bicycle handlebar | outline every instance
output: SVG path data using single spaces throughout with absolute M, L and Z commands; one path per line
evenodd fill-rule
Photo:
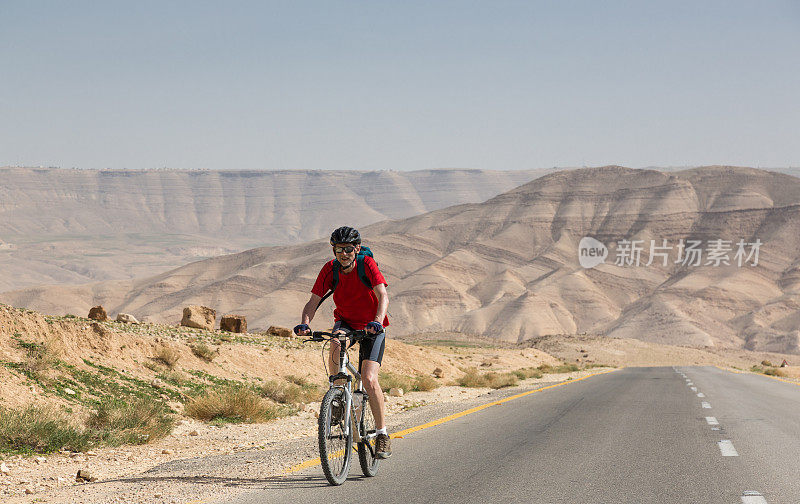
M 342 338 L 349 338 L 360 339 L 375 336 L 364 330 L 344 330 L 344 333 L 335 333 L 324 331 L 313 331 L 311 334 L 311 338 L 303 340 L 303 342 L 318 342 Z

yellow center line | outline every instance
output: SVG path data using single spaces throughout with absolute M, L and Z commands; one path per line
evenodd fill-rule
M 612 369 L 603 372 L 595 373 L 576 379 L 562 382 L 518 394 L 502 399 L 465 410 L 427 423 L 391 434 L 389 438 L 401 438 L 406 435 L 445 423 L 493 406 L 498 405 L 542 391 L 560 386 L 577 382 L 591 377 L 609 373 L 618 369 Z M 310 459 L 289 468 L 286 473 L 296 472 L 322 463 L 319 457 L 314 459 Z

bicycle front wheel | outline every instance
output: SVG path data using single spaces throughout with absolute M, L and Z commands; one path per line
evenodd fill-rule
M 345 394 L 341 388 L 331 388 L 325 395 L 322 401 L 318 425 L 318 436 L 321 464 L 326 478 L 331 485 L 341 485 L 347 478 L 352 456 L 352 444 L 353 438 L 352 429 L 346 429 L 344 408 L 346 403 Z
M 376 450 L 375 446 L 376 428 L 375 421 L 368 401 L 365 396 L 362 408 L 362 417 L 359 427 L 362 438 L 362 442 L 358 442 L 358 452 L 359 462 L 364 476 L 371 477 L 377 475 L 380 459 L 375 457 Z

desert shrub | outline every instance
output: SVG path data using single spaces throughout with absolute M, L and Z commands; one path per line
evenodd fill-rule
M 83 451 L 91 445 L 91 435 L 83 429 L 73 423 L 71 417 L 51 407 L 30 406 L 20 410 L 12 410 L 0 407 L 0 451 L 48 453 L 64 449 L 75 451 Z
M 163 344 L 159 346 L 156 350 L 155 356 L 154 358 L 158 361 L 162 363 L 171 369 L 175 366 L 180 357 L 179 353 L 176 349 L 171 346 Z
M 269 398 L 279 403 L 288 404 L 306 403 L 320 399 L 321 393 L 319 386 L 301 377 L 297 377 L 292 375 L 287 375 L 286 381 L 272 380 L 268 380 L 257 389 L 262 396 Z
M 763 372 L 767 375 L 781 377 L 785 377 L 789 375 L 784 371 L 778 368 L 773 368 L 765 369 Z
M 35 343 L 18 340 L 18 345 L 25 350 L 25 358 L 22 365 L 23 370 L 33 375 L 39 379 L 43 378 L 42 373 L 54 367 L 59 361 L 62 350 L 60 343 L 54 339 L 49 339 L 42 343 Z
M 768 360 L 763 360 L 761 363 L 762 366 L 768 367 L 772 367 L 774 365 Z
M 472 367 L 465 370 L 465 375 L 457 379 L 457 383 L 463 387 L 478 388 L 482 388 L 487 387 L 496 389 L 516 385 L 519 379 L 517 374 L 511 373 L 502 373 L 492 372 L 480 374 L 476 368 Z
M 212 349 L 207 345 L 201 342 L 190 345 L 190 348 L 194 355 L 202 359 L 207 362 L 211 362 L 216 356 L 217 352 Z
M 167 436 L 172 430 L 174 422 L 163 403 L 156 401 L 151 398 L 142 398 L 132 401 L 115 399 L 102 402 L 95 412 L 88 419 L 85 425 L 105 444 L 116 446 L 123 444 L 142 444 Z
M 543 364 L 537 367 L 537 369 L 544 373 L 565 373 L 577 371 L 580 369 L 577 365 L 571 364 L 564 364 L 557 366 L 552 366 L 548 364 Z
M 543 375 L 542 371 L 536 368 L 530 367 L 516 370 L 511 372 L 513 374 L 520 380 L 524 380 L 530 378 L 541 378 Z
M 505 373 L 489 372 L 483 376 L 488 387 L 496 389 L 517 385 L 518 377 L 511 373 Z
M 158 372 L 162 369 L 160 364 L 156 362 L 148 360 L 149 361 L 145 361 L 142 365 L 146 368 L 152 371 L 157 372 Z
M 268 421 L 282 416 L 282 409 L 267 401 L 251 389 L 240 387 L 228 387 L 224 389 L 207 391 L 190 400 L 185 407 L 185 414 L 196 419 L 207 421 L 219 421 L 252 423 Z
M 440 385 L 436 379 L 431 376 L 427 375 L 420 374 L 415 377 L 413 383 L 412 391 L 429 391 L 438 388 Z

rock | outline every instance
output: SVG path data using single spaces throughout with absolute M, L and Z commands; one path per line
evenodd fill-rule
M 0 462 L 0 473 L 1 473 L 5 475 L 11 474 L 7 466 L 3 461 L 1 464 Z
M 89 310 L 88 318 L 90 319 L 100 321 L 107 321 L 107 314 L 104 308 L 100 305 L 93 307 Z
M 230 332 L 235 333 L 247 333 L 247 325 L 245 316 L 239 315 L 226 315 L 221 318 L 220 325 L 221 330 Z
M 588 357 L 588 353 L 586 353 L 582 355 L 583 358 L 587 358 Z
M 35 493 L 34 492 L 31 488 L 27 487 L 29 488 L 25 488 L 25 494 L 29 494 L 28 495 Z
M 440 368 L 438 367 L 434 369 L 433 374 L 435 378 L 443 378 L 444 376 L 444 371 Z
M 117 323 L 118 322 L 136 324 L 140 323 L 139 322 L 133 315 L 125 313 L 119 313 L 116 318 Z
M 60 476 L 58 477 L 57 478 L 57 483 L 60 485 L 66 483 L 66 479 Z
M 480 365 L 482 367 L 487 367 L 492 366 L 492 362 L 488 360 L 484 360 Z
M 88 456 L 97 456 L 97 453 L 91 450 L 84 453 Z
M 194 431 L 189 432 L 189 436 L 199 436 L 199 432 L 196 430 L 192 430 Z
M 170 449 L 163 449 L 162 452 L 162 454 L 169 455 L 174 454 L 174 450 Z
M 191 305 L 184 308 L 183 313 L 183 317 L 181 321 L 182 326 L 208 330 L 214 330 L 216 315 L 216 311 L 208 307 L 196 305 Z
M 76 395 L 76 392 L 70 388 L 65 388 L 64 391 L 66 394 L 71 395 Z
M 157 493 L 153 495 L 155 499 L 156 498 L 162 498 L 163 496 L 163 494 L 159 493 Z
M 393 397 L 402 397 L 404 394 L 404 390 L 401 388 L 391 388 L 389 392 L 389 395 Z
M 155 388 L 161 388 L 165 385 L 164 384 L 162 380 L 158 378 L 154 378 L 151 383 L 151 386 Z
M 44 457 L 35 457 L 35 461 L 37 464 L 41 464 L 46 462 L 48 460 Z
M 277 326 L 270 326 L 267 331 L 267 333 L 272 335 L 284 337 L 293 337 L 293 332 L 289 329 Z
M 97 481 L 97 478 L 91 474 L 88 470 L 84 469 L 80 469 L 77 473 L 76 478 L 76 482 L 88 482 Z

